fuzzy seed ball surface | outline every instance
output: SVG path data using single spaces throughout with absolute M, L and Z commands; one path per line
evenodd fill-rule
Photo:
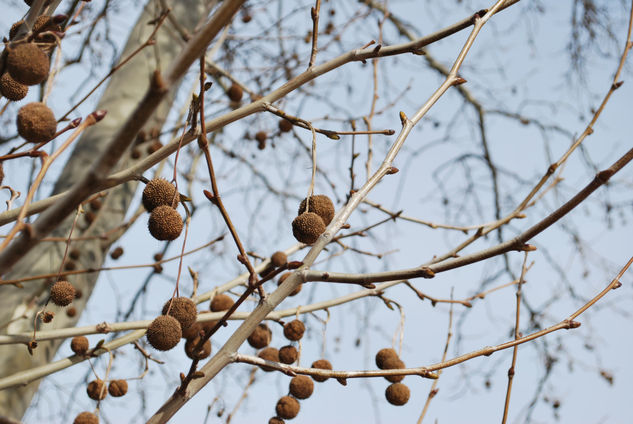
M 384 365 L 385 369 L 401 369 L 405 368 L 404 362 L 397 357 L 390 357 L 385 360 Z M 393 383 L 401 382 L 404 379 L 404 375 L 396 375 L 394 376 L 387 376 L 384 378 Z
M 278 251 L 272 254 L 271 257 L 271 263 L 276 267 L 280 267 L 286 264 L 288 259 L 286 254 L 284 252 Z
M 335 209 L 333 204 L 331 200 L 328 196 L 324 195 L 314 195 L 310 197 L 308 212 L 313 212 L 320 216 L 326 226 L 329 225 L 333 218 L 335 213 Z M 298 216 L 306 211 L 306 197 L 301 203 L 298 212 Z
M 243 96 L 243 91 L 242 87 L 237 84 L 233 83 L 228 90 L 227 93 L 228 96 L 231 101 L 237 102 L 241 101 L 241 100 Z
M 233 299 L 229 296 L 225 294 L 216 294 L 212 300 L 210 304 L 210 310 L 213 312 L 219 312 L 229 310 L 234 304 Z
M 409 387 L 401 383 L 394 383 L 387 387 L 385 392 L 385 396 L 388 402 L 392 404 L 397 406 L 401 406 L 407 403 L 410 397 L 410 392 Z
M 95 414 L 85 411 L 87 412 L 82 412 L 74 419 L 73 424 L 97 424 L 99 423 L 99 419 Z
M 278 286 L 282 284 L 285 279 L 291 275 L 291 273 L 290 272 L 286 272 L 279 277 L 278 282 Z M 288 295 L 291 296 L 291 297 L 296 295 L 300 292 L 302 288 L 302 284 L 299 284 L 295 290 Z
M 183 227 L 183 223 L 182 218 L 178 212 L 170 206 L 163 205 L 155 208 L 151 213 L 148 223 L 148 227 L 151 235 L 158 240 L 175 240 L 181 234 Z
M 24 22 L 24 20 L 20 20 L 16 22 L 12 24 L 12 25 L 9 32 L 9 39 L 12 40 L 14 39 L 17 34 L 19 28 Z
M 94 400 L 102 400 L 106 397 L 108 392 L 105 388 L 105 385 L 103 381 L 99 379 L 97 379 L 90 382 L 87 387 L 87 393 L 90 398 Z
M 128 385 L 126 380 L 118 379 L 120 380 L 114 380 L 109 383 L 108 390 L 109 394 L 114 397 L 119 397 L 123 396 L 127 393 L 128 389 Z
M 279 359 L 281 363 L 288 364 L 292 364 L 297 360 L 298 356 L 298 352 L 295 347 L 291 345 L 283 346 L 279 351 Z
M 298 320 L 294 320 L 289 322 L 284 325 L 284 335 L 288 340 L 293 341 L 297 341 L 302 338 L 305 331 L 305 326 L 302 321 Z
M 183 330 L 182 331 L 182 338 L 187 339 L 198 337 L 202 333 L 203 329 L 203 327 L 201 323 L 195 322 L 187 328 Z
M 0 79 L 0 94 L 9 100 L 14 101 L 18 101 L 24 98 L 28 93 L 28 86 L 23 84 L 19 83 L 12 78 L 8 72 L 5 72 Z
M 13 79 L 21 84 L 30 85 L 35 85 L 44 81 L 48 76 L 50 64 L 47 54 L 36 45 L 32 43 L 23 43 L 10 50 L 6 60 L 7 69 Z
M 389 358 L 398 358 L 398 356 L 395 350 L 391 348 L 383 348 L 376 353 L 375 360 L 376 364 L 379 369 L 386 369 L 385 366 L 385 361 Z
M 292 130 L 293 124 L 289 121 L 286 119 L 281 119 L 278 124 L 278 125 L 280 132 L 288 132 Z
M 197 350 L 195 349 L 201 339 L 200 336 L 187 339 L 185 346 L 185 352 L 187 356 L 191 359 L 204 359 L 210 356 L 212 348 L 211 345 L 210 340 L 207 340 L 200 349 Z
M 278 417 L 273 417 L 269 419 L 268 424 L 285 424 L 284 420 Z
M 147 339 L 151 346 L 158 350 L 165 351 L 172 349 L 178 344 L 182 334 L 180 324 L 174 317 L 166 315 L 161 315 L 154 319 L 148 328 L 147 333 Z
M 167 315 L 167 311 L 169 310 L 169 315 L 177 319 L 181 326 L 181 330 L 185 330 L 191 326 L 196 320 L 197 312 L 195 303 L 190 299 L 186 297 L 177 297 L 167 301 L 164 305 L 162 311 L 162 315 Z
M 142 202 L 146 210 L 149 212 L 153 211 L 157 207 L 162 205 L 171 206 L 173 200 L 179 201 L 179 197 L 176 193 L 176 187 L 164 178 L 154 178 L 147 183 L 143 191 Z
M 303 213 L 295 218 L 292 223 L 293 236 L 299 241 L 306 244 L 312 244 L 318 240 L 319 236 L 325 232 L 326 226 L 320 216 L 313 212 L 306 212 L 308 213 Z
M 75 336 L 71 341 L 71 349 L 75 354 L 79 355 L 83 355 L 88 351 L 89 347 L 89 343 L 88 339 L 84 336 Z
M 289 393 L 298 399 L 305 399 L 309 398 L 312 394 L 314 389 L 314 384 L 311 378 L 307 376 L 303 375 L 299 375 L 292 378 L 289 385 Z
M 259 324 L 250 335 L 247 340 L 250 345 L 256 349 L 260 349 L 266 347 L 271 341 L 272 337 L 272 333 L 266 324 Z
M 59 306 L 66 306 L 70 304 L 73 300 L 75 296 L 75 290 L 71 283 L 67 281 L 62 280 L 57 282 L 51 287 L 50 298 L 53 303 Z
M 331 370 L 333 369 L 331 364 L 328 360 L 322 359 L 321 359 L 312 363 L 311 368 L 316 368 L 320 369 Z M 323 382 L 329 379 L 329 377 L 317 376 L 312 376 L 312 379 L 318 382 Z
M 273 347 L 268 347 L 263 349 L 259 352 L 257 356 L 262 359 L 275 362 L 279 362 L 279 350 Z M 267 371 L 265 372 L 273 371 L 273 368 L 262 366 L 262 370 Z
M 51 31 L 60 32 L 62 29 L 60 25 L 55 22 L 52 16 L 44 15 L 40 15 L 35 21 L 32 29 L 33 33 L 38 33 L 47 31 Z M 50 41 L 51 37 L 53 42 L 55 41 L 54 37 L 50 36 L 46 41 Z
M 17 126 L 18 134 L 28 142 L 37 143 L 47 142 L 55 136 L 57 124 L 53 111 L 44 104 L 39 102 L 32 102 L 20 108 L 17 115 Z
M 300 404 L 297 400 L 290 396 L 284 396 L 278 400 L 276 407 L 276 411 L 277 415 L 283 419 L 291 419 L 297 416 L 299 412 L 300 408 Z

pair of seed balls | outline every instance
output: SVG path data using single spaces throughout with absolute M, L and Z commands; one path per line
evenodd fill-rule
M 300 205 L 298 211 L 298 216 L 292 221 L 292 228 L 294 237 L 299 241 L 306 244 L 312 244 L 316 242 L 320 235 L 324 233 L 326 228 L 330 223 L 334 217 L 335 211 L 334 205 L 329 197 L 325 195 L 313 195 L 303 200 Z
M 388 386 L 385 392 L 385 396 L 388 402 L 397 406 L 401 406 L 407 403 L 410 397 L 410 390 L 405 384 L 399 383 L 404 379 L 404 375 L 398 376 L 386 376 L 385 378 L 393 384 Z M 394 369 L 401 369 L 405 368 L 405 364 L 398 356 L 395 350 L 391 348 L 385 348 L 378 351 L 375 358 L 375 361 L 378 368 L 383 370 Z
M 179 196 L 174 185 L 162 178 L 155 178 L 148 182 L 143 192 L 142 201 L 145 208 L 150 214 L 148 225 L 149 232 L 155 238 L 162 241 L 169 240 L 174 240 L 181 234 L 183 227 L 182 217 L 180 215 L 172 205 L 180 200 Z

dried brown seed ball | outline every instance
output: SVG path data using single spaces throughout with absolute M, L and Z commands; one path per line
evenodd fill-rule
M 279 279 L 278 282 L 278 286 L 282 284 L 285 279 L 291 275 L 291 273 L 289 272 L 285 272 L 287 273 L 282 274 Z M 300 292 L 302 288 L 302 284 L 299 284 L 295 290 L 288 295 L 290 296 L 294 296 Z
M 387 387 L 385 392 L 385 396 L 389 403 L 394 405 L 399 406 L 403 405 L 407 403 L 410 397 L 410 392 L 409 387 L 401 383 L 394 383 Z
M 139 149 L 137 148 L 133 148 L 131 151 L 131 158 L 134 159 L 138 159 L 141 157 L 141 153 Z
M 14 101 L 18 101 L 24 98 L 28 93 L 28 86 L 23 84 L 19 83 L 12 78 L 8 72 L 5 72 L 0 79 L 0 94 L 9 100 Z
M 57 124 L 54 114 L 51 109 L 47 107 L 44 103 L 36 102 L 32 102 L 20 108 L 17 115 L 17 126 L 18 134 L 28 142 L 39 143 L 50 141 L 55 136 Z
M 314 384 L 311 378 L 307 376 L 303 375 L 299 375 L 292 378 L 290 382 L 289 387 L 290 394 L 299 399 L 305 399 L 309 398 L 312 394 L 314 389 Z
M 161 315 L 154 319 L 148 328 L 147 333 L 147 339 L 151 346 L 159 350 L 166 351 L 175 347 L 178 343 L 182 335 L 182 332 L 180 324 L 173 316 Z
M 248 14 L 244 14 L 241 19 L 243 23 L 247 23 L 251 21 L 252 20 L 252 16 L 251 15 L 247 13 Z
M 77 311 L 75 307 L 74 306 L 70 306 L 70 307 L 66 309 L 66 315 L 71 318 L 75 317 L 77 313 Z
M 69 253 L 69 257 L 74 260 L 78 260 L 80 256 L 80 250 L 76 248 L 73 248 Z
M 123 255 L 124 251 L 124 250 L 121 246 L 117 247 L 110 253 L 111 258 L 115 260 L 119 258 Z
M 383 348 L 376 353 L 375 360 L 376 364 L 379 369 L 386 369 L 384 363 L 385 365 L 385 361 L 389 358 L 398 358 L 398 356 L 395 350 L 391 348 Z
M 99 418 L 94 414 L 90 412 L 82 412 L 74 419 L 73 424 L 99 424 Z
M 268 347 L 263 349 L 259 352 L 257 356 L 262 359 L 275 362 L 279 362 L 279 350 L 273 347 Z M 261 366 L 261 369 L 267 372 L 275 370 L 272 367 Z
M 278 251 L 271 256 L 271 263 L 276 267 L 280 267 L 286 264 L 287 262 L 287 256 L 284 252 Z
M 296 319 L 292 321 L 285 324 L 283 332 L 285 337 L 289 340 L 293 341 L 297 341 L 302 338 L 305 331 L 305 326 L 302 321 Z
M 331 364 L 328 360 L 322 359 L 321 359 L 312 363 L 311 368 L 316 368 L 320 369 L 331 370 L 333 369 Z M 323 382 L 329 379 L 329 377 L 319 376 L 311 376 L 313 380 L 317 381 L 318 382 Z
M 24 20 L 20 20 L 16 22 L 12 24 L 12 25 L 9 32 L 9 36 L 10 40 L 13 40 L 17 34 L 19 28 L 24 22 Z
M 163 147 L 162 143 L 158 140 L 154 140 L 147 148 L 146 150 L 148 154 L 152 154 L 159 150 L 159 149 Z
M 190 299 L 186 297 L 177 297 L 167 301 L 164 305 L 162 311 L 162 315 L 167 315 L 167 311 L 169 310 L 169 315 L 177 319 L 182 329 L 184 330 L 191 326 L 196 320 L 197 312 L 195 303 Z
M 298 352 L 295 347 L 291 345 L 283 346 L 279 351 L 279 359 L 281 363 L 287 364 L 291 364 L 297 361 L 298 356 Z
M 266 347 L 271 341 L 272 337 L 272 333 L 266 324 L 259 324 L 250 335 L 247 340 L 250 345 L 256 349 L 260 349 Z
M 210 310 L 213 312 L 219 312 L 229 310 L 234 304 L 233 299 L 229 296 L 225 294 L 216 294 L 212 300 L 210 306 Z
M 299 402 L 294 398 L 290 396 L 284 396 L 278 400 L 276 407 L 276 412 L 278 416 L 284 419 L 291 419 L 297 416 L 299 412 L 300 408 Z
M 35 34 L 48 31 L 57 32 L 61 32 L 62 30 L 61 26 L 55 22 L 55 20 L 52 16 L 44 15 L 40 15 L 36 20 L 33 25 L 32 31 Z M 47 34 L 47 35 L 38 38 L 39 41 L 48 42 L 54 43 L 57 39 L 52 35 Z
M 260 150 L 264 150 L 266 146 L 266 142 L 265 140 L 263 141 L 259 141 L 258 144 L 258 149 Z
M 320 216 L 313 212 L 306 212 L 308 213 L 303 213 L 295 218 L 292 223 L 293 236 L 299 241 L 306 244 L 312 244 L 318 240 L 319 236 L 325 232 L 326 226 Z
M 313 212 L 320 216 L 326 226 L 329 225 L 333 218 L 335 213 L 335 209 L 333 204 L 331 200 L 328 196 L 324 195 L 312 195 L 310 199 L 308 207 L 308 212 Z M 306 198 L 301 203 L 298 212 L 298 216 L 306 211 Z
M 35 85 L 41 83 L 47 78 L 49 71 L 50 63 L 48 55 L 33 43 L 23 43 L 18 45 L 14 48 L 10 49 L 6 61 L 7 69 L 13 79 L 21 84 L 30 85 Z
M 157 207 L 163 205 L 171 206 L 174 200 L 178 201 L 179 197 L 177 195 L 175 186 L 165 179 L 163 178 L 154 178 L 147 183 L 143 191 L 142 202 L 146 210 L 149 212 L 153 211 Z
M 156 253 L 155 255 L 154 253 L 153 259 L 158 262 L 159 260 L 160 262 L 163 258 L 163 254 L 161 253 Z
M 118 379 L 120 380 L 114 380 L 109 383 L 108 390 L 109 394 L 114 397 L 122 397 L 127 393 L 128 389 L 128 385 L 126 380 Z
M 397 357 L 393 358 L 387 358 L 384 363 L 384 369 L 401 369 L 405 368 L 404 362 Z M 401 382 L 404 379 L 404 375 L 395 375 L 393 376 L 387 376 L 384 378 L 393 383 Z
M 195 349 L 201 339 L 199 335 L 196 337 L 187 339 L 185 346 L 185 352 L 187 356 L 191 359 L 204 359 L 210 356 L 212 348 L 211 345 L 210 340 L 206 340 L 203 345 L 200 349 L 196 350 Z
M 203 329 L 202 323 L 195 322 L 187 328 L 183 330 L 182 331 L 182 338 L 187 339 L 198 337 L 199 337 L 204 330 Z
M 148 223 L 148 227 L 151 235 L 158 240 L 175 240 L 181 234 L 183 227 L 183 223 L 182 218 L 176 210 L 169 206 L 163 205 L 164 206 L 159 206 L 152 210 Z
M 293 125 L 289 120 L 285 119 L 281 119 L 278 124 L 278 129 L 279 127 L 280 132 L 288 132 L 292 130 Z
M 210 321 L 201 323 L 202 325 L 202 330 L 206 333 L 210 333 L 214 328 L 217 325 L 218 321 L 216 320 L 212 320 L 214 321 Z
M 80 299 L 82 297 L 83 293 L 80 288 L 79 290 L 78 288 L 76 289 L 75 290 L 75 299 Z
M 243 96 L 243 90 L 241 86 L 237 84 L 233 83 L 229 88 L 227 91 L 227 95 L 231 101 L 237 102 L 241 101 L 241 100 Z
M 79 355 L 83 355 L 88 351 L 89 347 L 89 342 L 87 338 L 83 336 L 75 336 L 71 341 L 71 349 L 75 354 Z
M 264 131 L 260 131 L 255 134 L 255 140 L 259 142 L 260 143 L 265 143 L 265 142 L 267 138 L 267 133 Z
M 90 382 L 87 387 L 87 393 L 90 398 L 94 400 L 102 400 L 106 397 L 108 392 L 105 388 L 105 385 L 103 381 L 99 379 L 97 379 Z
M 74 261 L 70 260 L 64 264 L 64 268 L 67 270 L 75 270 L 76 268 L 76 264 Z
M 75 290 L 71 283 L 64 280 L 60 280 L 55 283 L 51 288 L 50 296 L 51 300 L 55 305 L 62 306 L 66 306 L 70 304 L 74 298 L 75 294 Z

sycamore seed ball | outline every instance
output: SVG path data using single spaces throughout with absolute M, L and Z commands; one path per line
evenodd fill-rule
M 210 306 L 210 310 L 213 312 L 219 312 L 228 310 L 232 307 L 234 303 L 233 299 L 229 296 L 225 294 L 216 294 L 212 300 Z
M 39 143 L 50 141 L 55 136 L 57 124 L 53 111 L 43 103 L 39 102 L 32 102 L 20 108 L 17 115 L 17 126 L 18 134 L 28 142 Z
M 55 283 L 51 288 L 50 296 L 51 300 L 55 305 L 62 306 L 66 306 L 71 303 L 75 296 L 75 289 L 70 282 L 62 280 Z
M 116 397 L 121 397 L 125 395 L 127 393 L 128 389 L 128 385 L 126 381 L 127 380 L 118 379 L 120 380 L 115 380 L 111 381 L 108 387 L 108 391 L 111 396 Z
M 283 118 L 279 121 L 278 126 L 280 132 L 288 132 L 292 130 L 293 124 L 289 121 L 287 119 L 283 119 Z
M 331 363 L 327 360 L 324 359 L 320 359 L 312 363 L 311 368 L 323 369 L 327 370 L 331 370 L 333 369 Z M 329 377 L 319 376 L 314 375 L 316 376 L 312 376 L 312 379 L 318 382 L 323 382 L 329 379 Z
M 272 335 L 271 331 L 266 324 L 259 324 L 250 335 L 247 340 L 250 345 L 256 349 L 260 349 L 266 347 L 271 341 Z
M 316 242 L 321 234 L 325 231 L 326 227 L 322 219 L 314 211 L 301 214 L 294 219 L 292 223 L 293 235 L 299 241 L 306 244 L 312 244 Z
M 231 101 L 237 102 L 241 101 L 243 94 L 243 90 L 241 86 L 237 84 L 233 83 L 228 90 L 227 93 L 228 96 Z
M 267 139 L 267 135 L 265 131 L 260 131 L 255 134 L 255 140 L 259 142 L 260 144 L 265 143 L 266 139 Z
M 294 398 L 290 396 L 284 396 L 277 401 L 276 410 L 277 415 L 283 419 L 290 419 L 295 418 L 298 414 L 300 409 L 300 405 L 298 401 Z
M 409 387 L 401 383 L 394 383 L 387 387 L 385 392 L 385 396 L 389 403 L 397 406 L 401 406 L 407 403 L 410 397 L 410 392 Z
M 314 195 L 310 196 L 310 200 L 308 206 L 308 212 L 313 212 L 320 216 L 326 226 L 329 225 L 333 218 L 335 213 L 335 209 L 333 204 L 331 200 L 328 196 L 324 195 Z M 306 211 L 307 198 L 302 201 L 298 210 L 298 216 Z
M 385 366 L 385 361 L 389 358 L 398 358 L 398 356 L 395 350 L 391 348 L 383 348 L 376 353 L 375 360 L 376 364 L 379 369 L 386 369 Z
M 280 286 L 286 278 L 288 278 L 291 274 L 291 272 L 286 272 L 279 277 L 278 282 L 278 286 Z M 294 296 L 298 294 L 301 290 L 302 288 L 302 284 L 299 284 L 295 290 L 288 295 L 290 296 Z
M 24 98 L 28 93 L 28 86 L 23 84 L 19 83 L 12 78 L 8 72 L 5 72 L 0 79 L 0 94 L 9 100 L 14 101 L 18 101 Z
M 161 315 L 154 319 L 148 328 L 147 333 L 147 339 L 151 346 L 158 350 L 165 351 L 172 349 L 177 345 L 182 335 L 182 332 L 180 324 L 174 317 L 166 315 Z
M 151 235 L 158 240 L 175 240 L 181 234 L 183 227 L 183 223 L 182 218 L 178 212 L 170 206 L 163 205 L 155 208 L 151 213 L 148 223 L 148 227 Z
M 309 398 L 312 394 L 314 389 L 314 384 L 311 378 L 307 376 L 303 375 L 299 375 L 292 378 L 290 382 L 289 387 L 290 394 L 299 399 L 305 399 Z
M 89 343 L 88 339 L 84 336 L 75 336 L 71 341 L 71 349 L 75 354 L 80 355 L 85 355 L 89 348 Z
M 283 332 L 285 337 L 289 340 L 293 341 L 297 341 L 301 339 L 305 331 L 305 326 L 302 321 L 296 319 L 286 324 L 285 323 Z
M 177 297 L 167 301 L 164 305 L 162 311 L 162 315 L 166 315 L 169 310 L 169 315 L 174 317 L 180 323 L 182 331 L 185 330 L 191 326 L 196 320 L 197 312 L 195 303 L 190 299 L 186 297 Z
M 188 338 L 185 344 L 185 352 L 187 356 L 191 359 L 204 359 L 210 356 L 212 350 L 210 340 L 206 340 L 200 348 L 196 349 L 202 337 L 198 336 L 192 338 Z
M 153 211 L 157 207 L 163 205 L 171 206 L 174 200 L 178 201 L 179 197 L 176 193 L 176 187 L 164 178 L 154 178 L 147 183 L 143 191 L 142 202 L 146 210 L 149 212 Z
M 90 382 L 87 387 L 87 393 L 90 398 L 94 400 L 102 400 L 106 397 L 107 393 L 104 382 L 100 379 L 97 379 Z
M 87 412 L 82 412 L 74 419 L 73 424 L 97 424 L 100 422 L 99 421 L 98 417 L 94 414 L 86 411 Z
M 402 369 L 406 367 L 403 361 L 397 357 L 390 357 L 385 360 L 384 365 L 384 369 Z M 384 378 L 393 383 L 401 382 L 404 378 L 404 375 L 394 375 L 392 376 L 387 376 Z
M 285 424 L 284 420 L 278 417 L 273 417 L 269 419 L 268 424 Z
M 271 263 L 276 267 L 280 267 L 286 264 L 288 259 L 286 254 L 284 252 L 278 251 L 271 256 Z
M 283 346 L 279 351 L 279 359 L 281 363 L 287 364 L 291 364 L 297 361 L 298 356 L 298 352 L 295 347 L 291 345 Z
M 263 349 L 259 352 L 257 356 L 262 359 L 275 362 L 279 362 L 279 350 L 273 347 L 268 347 Z M 261 369 L 267 372 L 273 371 L 274 369 L 266 366 L 262 366 Z
M 47 54 L 43 51 L 34 43 L 21 43 L 14 48 L 10 49 L 6 60 L 7 69 L 13 79 L 21 84 L 30 85 L 35 85 L 44 81 L 48 76 L 50 62 Z

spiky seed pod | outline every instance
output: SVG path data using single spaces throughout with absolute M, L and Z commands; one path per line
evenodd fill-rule
M 146 210 L 150 212 L 159 206 L 164 205 L 171 206 L 174 200 L 178 201 L 179 197 L 176 192 L 176 187 L 164 178 L 154 178 L 147 183 L 143 191 L 142 198 L 142 202 Z
M 116 397 L 122 397 L 127 393 L 128 389 L 128 385 L 126 380 L 118 379 L 120 380 L 114 380 L 110 382 L 108 388 L 108 392 L 111 396 Z
M 282 284 L 285 279 L 291 275 L 291 273 L 290 272 L 286 272 L 279 277 L 278 282 L 278 286 Z M 302 285 L 300 283 L 295 290 L 288 295 L 290 296 L 294 296 L 298 294 L 301 290 L 302 289 Z
M 88 385 L 86 390 L 89 397 L 94 400 L 103 400 L 107 395 L 108 391 L 106 390 L 104 382 L 100 378 L 95 380 L 91 381 Z
M 73 424 L 99 424 L 99 419 L 95 414 L 85 411 L 87 412 L 82 412 L 78 415 L 76 417 L 73 422 Z
M 33 25 L 32 33 L 37 34 L 48 31 L 55 32 L 61 32 L 62 30 L 61 26 L 55 22 L 55 18 L 51 16 L 45 15 L 40 15 L 36 20 Z M 44 35 L 38 35 L 37 40 L 38 42 L 51 43 L 56 43 L 56 36 L 49 34 Z
M 409 387 L 401 383 L 395 383 L 388 386 L 385 392 L 385 396 L 388 402 L 392 404 L 397 406 L 401 406 L 407 403 L 410 397 L 410 392 Z
M 333 369 L 331 364 L 328 360 L 322 359 L 320 359 L 312 363 L 311 368 L 316 368 L 320 369 L 331 370 Z M 311 376 L 313 380 L 317 381 L 318 382 L 323 382 L 329 379 L 329 377 L 319 376 Z
M 33 43 L 23 43 L 18 45 L 14 48 L 10 49 L 6 61 L 7 69 L 13 79 L 21 84 L 30 85 L 35 85 L 44 81 L 48 76 L 50 64 L 48 55 Z
M 385 360 L 383 365 L 385 369 L 402 369 L 406 367 L 403 361 L 397 357 L 390 357 Z M 387 376 L 384 378 L 393 383 L 401 382 L 404 379 L 404 375 L 395 375 L 393 376 Z
M 280 267 L 286 264 L 288 259 L 286 254 L 284 252 L 278 251 L 271 256 L 271 263 L 276 267 Z
M 70 307 L 66 309 L 66 315 L 71 318 L 75 317 L 77 313 L 77 311 L 75 307 L 74 306 L 70 306 Z
M 333 218 L 335 213 L 335 209 L 333 204 L 331 200 L 328 196 L 324 195 L 314 195 L 310 197 L 308 212 L 313 212 L 320 216 L 326 226 L 329 225 Z M 298 210 L 298 216 L 306 211 L 307 198 L 302 201 Z
M 305 326 L 302 321 L 296 319 L 290 322 L 289 322 L 284 325 L 284 335 L 287 339 L 292 341 L 296 341 L 300 340 L 303 336 L 305 331 Z
M 198 337 L 202 334 L 203 330 L 203 327 L 201 323 L 195 322 L 187 328 L 183 330 L 182 331 L 182 338 L 187 339 Z
M 116 260 L 122 256 L 124 252 L 124 249 L 120 246 L 111 251 L 110 255 L 113 260 Z
M 151 235 L 158 240 L 175 240 L 181 234 L 183 227 L 183 223 L 182 218 L 178 212 L 173 208 L 166 205 L 161 205 L 152 210 L 148 223 L 148 227 Z
M 395 350 L 391 348 L 383 348 L 376 353 L 375 360 L 376 366 L 380 369 L 386 369 L 385 366 L 385 361 L 389 358 L 398 358 L 398 356 Z
M 17 34 L 18 30 L 20 27 L 24 22 L 24 20 L 20 20 L 16 22 L 12 24 L 12 25 L 9 32 L 9 39 L 12 40 L 14 39 Z
M 271 341 L 272 337 L 272 333 L 266 324 L 259 324 L 250 335 L 247 340 L 248 342 L 253 348 L 260 349 L 268 346 Z
M 18 101 L 24 98 L 28 93 L 28 86 L 23 84 L 19 83 L 12 78 L 8 72 L 5 72 L 0 79 L 0 94 L 9 100 L 14 101 Z
M 84 336 L 75 336 L 71 341 L 71 350 L 76 354 L 81 356 L 85 355 L 89 348 L 89 343 L 88 339 Z
M 297 361 L 298 356 L 298 352 L 295 347 L 291 345 L 287 345 L 279 349 L 279 359 L 282 363 L 287 364 L 291 364 Z
M 75 290 L 71 283 L 64 280 L 60 280 L 55 283 L 51 288 L 50 295 L 51 300 L 55 305 L 62 306 L 66 306 L 70 304 L 73 300 L 75 296 Z
M 311 378 L 307 376 L 303 375 L 297 375 L 291 379 L 289 386 L 289 393 L 298 399 L 305 399 L 309 398 L 312 394 L 314 389 L 314 384 Z
M 216 294 L 212 300 L 210 304 L 210 310 L 213 312 L 219 312 L 229 310 L 234 304 L 233 299 L 229 296 L 225 294 Z
M 300 405 L 298 401 L 294 398 L 290 396 L 284 396 L 279 399 L 276 405 L 276 411 L 277 415 L 283 419 L 292 419 L 298 415 L 300 409 Z
M 229 88 L 227 91 L 227 95 L 231 101 L 236 102 L 242 101 L 241 100 L 243 96 L 243 90 L 241 86 L 237 84 L 233 83 Z
M 18 134 L 28 142 L 39 143 L 50 141 L 55 136 L 57 124 L 53 111 L 43 103 L 37 102 L 33 102 L 27 104 L 19 109 L 17 116 L 17 126 Z
M 257 356 L 262 359 L 275 362 L 279 362 L 279 350 L 273 347 L 268 347 L 263 349 L 259 352 Z M 274 369 L 270 367 L 262 366 L 261 365 L 261 369 L 267 372 L 273 371 Z
M 291 131 L 293 127 L 293 125 L 289 120 L 285 119 L 281 119 L 278 124 L 279 131 L 283 133 Z
M 195 303 L 190 299 L 186 297 L 177 297 L 167 301 L 164 305 L 162 311 L 162 315 L 167 315 L 167 311 L 169 310 L 169 315 L 177 319 L 181 326 L 181 330 L 185 330 L 193 324 L 196 320 L 197 312 Z
M 175 347 L 178 343 L 182 335 L 182 332 L 180 324 L 174 317 L 166 315 L 161 315 L 154 319 L 148 328 L 147 333 L 147 339 L 150 345 L 159 350 L 166 351 Z
M 199 335 L 198 337 L 188 338 L 184 347 L 186 355 L 191 359 L 197 359 L 199 360 L 204 359 L 210 356 L 212 348 L 211 345 L 210 340 L 206 340 L 203 345 L 200 349 L 196 350 L 195 349 L 201 339 Z
M 325 232 L 326 226 L 320 216 L 313 212 L 308 212 L 306 213 L 302 213 L 293 220 L 292 225 L 293 234 L 296 239 L 301 242 L 309 245 L 314 243 L 318 240 L 319 236 Z

